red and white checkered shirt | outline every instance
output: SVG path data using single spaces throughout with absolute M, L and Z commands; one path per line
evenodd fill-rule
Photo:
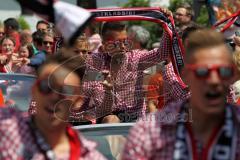
M 135 114 L 138 118 L 145 113 L 146 107 L 144 104 L 144 96 L 143 83 L 143 71 L 148 68 L 155 65 L 160 62 L 164 60 L 168 59 L 169 55 L 172 51 L 170 38 L 167 33 L 164 33 L 162 38 L 161 45 L 159 49 L 154 49 L 150 51 L 144 50 L 135 50 L 126 53 L 124 58 L 121 61 L 120 68 L 117 74 L 117 78 L 113 84 L 113 88 L 112 93 L 114 97 L 113 103 L 107 104 L 105 101 L 105 105 L 100 105 L 103 100 L 105 90 L 100 82 L 92 82 L 86 81 L 83 86 L 84 93 L 86 97 L 91 97 L 91 99 L 98 99 L 98 102 L 96 102 L 96 108 L 102 107 L 100 110 L 106 111 L 105 110 L 109 111 L 109 107 L 112 112 L 126 112 L 131 114 Z M 106 54 L 102 53 L 93 54 L 91 58 L 88 60 L 87 65 L 92 69 L 100 71 L 105 70 L 105 69 L 110 70 L 110 66 L 106 66 Z M 102 112 L 106 114 L 110 113 Z
M 174 69 L 172 64 L 171 62 L 166 65 L 163 71 L 163 75 L 164 85 L 163 84 L 164 90 L 164 104 L 166 105 L 173 102 L 180 101 L 184 101 L 190 98 L 190 92 L 188 88 L 185 84 L 180 82 L 179 80 L 180 76 L 179 78 L 174 71 Z
M 45 160 L 44 156 L 40 150 L 35 142 L 34 138 L 31 132 L 29 125 L 30 117 L 23 117 L 21 112 L 13 108 L 5 108 L 0 110 L 0 160 L 23 160 L 27 159 L 38 160 Z M 106 159 L 95 149 L 97 143 L 84 139 L 79 133 L 79 138 L 81 145 L 81 157 L 78 159 L 85 160 L 102 160 Z M 57 159 L 65 160 L 63 158 L 56 154 Z M 66 158 L 67 159 L 69 158 L 69 154 Z
M 173 160 L 174 147 L 176 139 L 177 122 L 179 118 L 179 113 L 181 105 L 182 107 L 182 102 L 178 102 L 176 103 L 171 103 L 160 112 L 153 114 L 148 115 L 147 117 L 136 123 L 134 127 L 131 129 L 124 148 L 122 160 Z M 240 110 L 237 106 L 232 106 L 234 111 L 234 115 L 236 118 L 236 125 L 238 128 L 237 137 L 236 156 L 236 160 L 240 160 L 240 148 L 239 150 L 240 144 Z

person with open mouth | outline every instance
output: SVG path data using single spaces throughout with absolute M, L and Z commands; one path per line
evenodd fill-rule
M 202 29 L 191 33 L 188 38 L 188 44 L 186 48 L 185 61 L 185 65 L 181 72 L 182 79 L 186 83 L 191 94 L 189 98 L 167 105 L 160 111 L 150 115 L 139 122 L 131 129 L 123 154 L 123 160 L 151 159 L 152 160 L 159 159 L 172 160 L 199 159 L 208 160 L 216 159 L 235 160 L 239 159 L 240 136 L 239 125 L 240 120 L 239 115 L 240 108 L 226 102 L 226 98 L 229 90 L 229 86 L 236 80 L 236 68 L 234 65 L 231 53 L 226 45 L 222 34 L 209 29 Z
M 83 101 L 83 97 L 81 94 L 80 84 L 85 72 L 84 64 L 84 60 L 78 57 L 67 50 L 63 50 L 62 54 L 52 55 L 39 69 L 37 73 L 37 79 L 32 88 L 32 95 L 36 109 L 36 113 L 27 117 L 23 116 L 22 112 L 14 108 L 10 108 L 8 107 L 0 110 L 0 159 L 42 159 L 51 160 L 66 159 L 75 160 L 79 159 L 86 160 L 99 160 L 106 159 L 95 149 L 96 144 L 86 139 L 79 133 L 72 128 L 69 122 L 71 111 L 81 106 L 75 104 Z

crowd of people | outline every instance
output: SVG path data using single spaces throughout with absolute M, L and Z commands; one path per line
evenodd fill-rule
M 219 159 L 230 160 L 239 159 L 240 153 L 240 133 L 239 128 L 240 122 L 239 95 L 240 87 L 239 83 L 240 69 L 240 37 L 233 33 L 221 33 L 209 28 L 205 28 L 194 21 L 194 13 L 190 4 L 181 4 L 173 13 L 166 9 L 160 9 L 162 13 L 168 17 L 173 16 L 179 36 L 184 48 L 184 66 L 180 71 L 180 75 L 176 74 L 171 57 L 173 53 L 172 44 L 172 37 L 164 30 L 159 42 L 148 48 L 151 37 L 150 32 L 144 27 L 136 25 L 128 26 L 123 22 L 103 22 L 98 29 L 94 23 L 86 27 L 72 45 L 67 47 L 62 42 L 61 34 L 57 31 L 53 24 L 43 20 L 37 22 L 35 33 L 28 30 L 20 30 L 18 21 L 14 18 L 7 18 L 0 27 L 0 72 L 7 73 L 21 73 L 35 75 L 36 80 L 32 87 L 32 99 L 29 105 L 29 114 L 26 118 L 21 111 L 14 108 L 5 107 L 0 109 L 0 159 L 106 159 L 95 148 L 97 144 L 86 139 L 71 126 L 101 123 L 114 123 L 137 122 L 130 131 L 122 155 L 122 160 L 165 159 L 183 160 L 192 159 Z M 4 97 L 0 97 L 0 105 L 4 106 Z M 234 45 L 228 43 L 229 38 Z

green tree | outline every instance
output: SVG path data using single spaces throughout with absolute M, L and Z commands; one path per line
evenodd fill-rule
M 151 1 L 147 0 L 130 0 L 125 4 L 122 6 L 126 8 L 135 7 L 149 7 L 149 2 Z
M 187 3 L 191 4 L 192 2 L 192 0 L 170 0 L 170 3 L 169 10 L 173 11 L 172 12 L 176 11 L 177 7 L 182 4 L 185 3 Z
M 205 6 L 201 8 L 200 16 L 198 17 L 196 21 L 197 23 L 202 25 L 207 26 L 209 25 L 209 19 L 208 12 L 206 6 Z
M 20 27 L 21 30 L 28 29 L 30 29 L 30 26 L 28 22 L 26 21 L 24 17 L 20 16 L 21 17 L 17 17 L 19 18 L 17 19 L 19 23 Z

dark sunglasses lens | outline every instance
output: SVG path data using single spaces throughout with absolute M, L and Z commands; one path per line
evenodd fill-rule
M 200 78 L 204 78 L 208 76 L 209 72 L 208 68 L 197 68 L 195 71 L 196 76 Z
M 62 92 L 61 93 L 65 95 L 74 95 L 75 93 L 74 92 L 75 90 L 73 86 L 64 85 L 62 89 Z
M 45 45 L 50 44 L 48 45 L 53 45 L 53 42 L 44 41 L 43 44 Z
M 221 67 L 218 69 L 219 74 L 221 77 L 222 78 L 226 78 L 224 79 L 228 78 L 231 78 L 233 76 L 234 72 L 232 67 Z
M 49 85 L 48 80 L 43 80 L 39 82 L 41 83 L 37 84 L 40 86 L 38 86 L 40 91 L 41 92 L 45 94 L 48 94 L 52 92 L 52 91 Z

